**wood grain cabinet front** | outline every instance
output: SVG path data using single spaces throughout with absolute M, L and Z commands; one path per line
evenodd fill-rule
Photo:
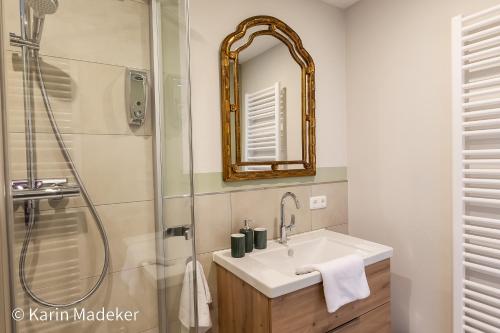
M 221 266 L 217 265 L 218 300 L 219 312 L 219 332 L 224 333 L 319 333 L 390 333 L 391 329 L 390 316 L 390 260 L 388 259 L 366 267 L 366 273 L 371 293 L 368 298 L 347 304 L 342 307 L 334 313 L 328 313 L 321 283 L 272 299 L 269 298 Z
M 352 320 L 328 332 L 329 333 L 391 333 L 390 306 L 390 302 L 387 303 L 376 308 L 363 315 Z

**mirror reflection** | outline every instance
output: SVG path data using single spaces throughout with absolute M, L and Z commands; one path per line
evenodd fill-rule
M 291 55 L 287 46 L 278 39 L 272 36 L 259 36 L 239 55 L 240 91 L 240 119 L 241 135 L 240 140 L 242 161 L 247 162 L 297 160 L 301 160 L 302 154 L 301 130 L 302 126 L 301 105 L 301 68 Z M 270 165 L 245 166 L 246 171 L 271 170 Z

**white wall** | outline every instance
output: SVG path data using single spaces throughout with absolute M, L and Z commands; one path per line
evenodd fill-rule
M 395 250 L 392 269 L 393 332 L 440 333 L 451 332 L 451 263 L 451 102 L 450 41 L 451 17 L 461 13 L 468 13 L 498 4 L 499 0 L 363 0 L 347 11 L 347 71 L 349 215 L 349 231 L 357 236 L 392 246 Z
M 219 47 L 225 36 L 233 32 L 238 23 L 251 16 L 258 15 L 272 15 L 282 20 L 292 27 L 300 36 L 305 47 L 312 56 L 316 66 L 317 167 L 346 166 L 345 53 L 345 26 L 343 12 L 319 1 L 303 0 L 210 0 L 191 0 L 191 32 L 192 98 L 194 154 L 195 172 L 221 172 L 221 163 L 219 64 Z

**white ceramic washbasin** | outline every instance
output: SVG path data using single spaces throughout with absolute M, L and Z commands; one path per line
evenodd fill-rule
M 295 275 L 296 268 L 311 264 L 320 263 L 351 254 L 357 254 L 364 258 L 365 266 L 378 262 L 391 257 L 393 252 L 393 248 L 328 230 L 322 229 L 293 236 L 288 240 L 288 246 L 284 246 L 276 241 L 268 241 L 267 249 L 261 250 L 255 250 L 242 258 L 232 258 L 230 249 L 215 252 L 213 256 L 215 262 L 234 274 L 270 298 L 274 298 L 312 285 L 321 282 L 321 276 L 318 271 L 302 275 Z

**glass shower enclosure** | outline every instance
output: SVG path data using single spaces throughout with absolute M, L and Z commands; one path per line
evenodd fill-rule
M 1 135 L 4 188 L 0 215 L 1 267 L 0 303 L 5 307 L 0 318 L 11 332 L 192 332 L 197 330 L 196 271 L 191 131 L 189 64 L 189 8 L 187 0 L 109 0 L 0 0 L 1 62 L 0 66 L 2 127 Z

